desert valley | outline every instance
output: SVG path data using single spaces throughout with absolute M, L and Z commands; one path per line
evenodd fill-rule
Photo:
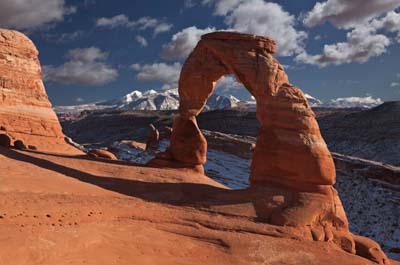
M 95 264 L 227 264 L 400 265 L 400 101 L 353 97 L 320 100 L 290 82 L 289 67 L 280 62 L 281 47 L 276 39 L 234 29 L 203 32 L 188 53 L 179 69 L 178 83 L 159 90 L 148 89 L 134 90 L 120 97 L 69 104 L 52 104 L 44 82 L 54 67 L 41 65 L 38 48 L 28 33 L 0 27 L 0 265 Z M 218 83 L 232 77 L 252 96 L 241 99 L 218 88 Z M 102 64 L 97 50 L 91 49 L 74 67 L 76 71 L 86 63 Z M 76 50 L 67 56 L 75 60 L 82 50 Z M 135 65 L 131 68 L 143 70 L 144 66 Z

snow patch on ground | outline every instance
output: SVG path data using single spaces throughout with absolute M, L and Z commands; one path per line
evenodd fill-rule
M 248 176 L 249 178 L 251 160 L 247 159 L 243 159 L 237 156 L 223 152 L 210 149 L 207 153 L 207 161 L 204 166 L 207 176 L 233 189 L 240 189 L 248 187 Z
M 400 248 L 400 187 L 393 187 L 394 185 L 377 180 L 361 176 L 337 170 L 337 182 L 334 186 L 338 191 L 350 224 L 350 229 L 353 233 L 362 235 L 371 238 L 380 243 L 383 250 L 387 253 L 390 258 L 400 260 L 400 253 L 390 253 L 391 248 Z

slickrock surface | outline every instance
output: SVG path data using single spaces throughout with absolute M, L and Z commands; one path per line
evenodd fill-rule
M 304 238 L 296 228 L 270 225 L 263 222 L 267 215 L 261 198 L 269 189 L 255 189 L 232 191 L 204 176 L 180 170 L 149 168 L 129 165 L 122 162 L 91 159 L 80 157 L 53 155 L 0 148 L 0 256 L 2 265 L 28 264 L 35 265 L 94 264 L 98 265 L 121 264 L 297 264 L 305 265 L 336 264 L 372 265 L 376 263 L 343 251 L 331 242 L 319 242 Z M 275 202 L 279 205 L 282 195 L 281 191 L 277 191 Z
M 42 80 L 40 64 L 38 58 L 38 51 L 32 42 L 23 34 L 15 31 L 0 29 L 0 125 L 2 129 L 0 132 L 8 134 L 13 140 L 23 140 L 26 144 L 36 146 L 39 150 L 48 151 L 54 151 L 72 153 L 79 153 L 76 149 L 65 143 L 61 127 L 48 99 Z
M 385 252 L 391 257 L 400 260 L 400 256 L 397 252 L 400 245 L 400 189 L 399 185 L 400 177 L 400 170 L 389 170 L 390 166 L 371 161 L 367 161 L 336 154 L 333 154 L 336 166 L 337 180 L 335 187 L 338 191 L 350 224 L 350 231 L 373 239 L 380 243 Z M 248 178 L 250 171 L 251 158 L 253 153 L 250 149 L 255 142 L 258 125 L 254 112 L 231 110 L 222 110 L 220 111 L 202 112 L 198 117 L 198 124 L 207 140 L 208 144 L 207 157 L 207 162 L 204 166 L 207 175 L 217 181 L 234 189 L 248 188 Z M 143 131 L 143 138 L 135 135 L 130 139 L 146 139 L 146 127 L 148 123 L 153 123 L 161 112 L 153 112 L 151 116 L 148 112 L 143 112 L 141 116 L 136 112 L 123 113 L 106 116 L 108 120 L 102 122 L 100 112 L 70 124 L 63 123 L 74 139 L 81 137 L 85 134 L 85 128 L 93 128 L 114 141 L 119 140 L 119 144 L 115 146 L 118 158 L 144 164 L 154 157 L 152 153 L 148 155 L 140 149 L 132 149 L 130 141 L 120 141 L 122 139 L 129 139 L 129 128 L 125 126 L 126 133 L 118 130 L 127 124 L 133 124 L 133 132 Z M 395 123 L 386 123 L 387 131 L 394 130 Z M 164 124 L 156 121 L 154 125 L 162 130 Z M 212 131 L 206 131 L 202 128 L 220 131 L 225 131 L 229 134 Z M 93 135 L 92 144 L 100 142 Z M 106 128 L 114 128 L 107 132 Z M 96 134 L 101 140 L 103 136 Z M 165 143 L 164 147 L 168 147 L 169 143 Z M 130 117 L 129 123 L 125 118 Z M 343 116 L 344 119 L 352 115 Z M 102 147 L 109 147 L 105 143 Z M 75 128 L 69 131 L 70 126 Z M 166 119 L 159 119 L 164 122 Z M 341 132 L 337 132 L 339 136 Z

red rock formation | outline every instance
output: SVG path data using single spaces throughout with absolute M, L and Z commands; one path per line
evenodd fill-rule
M 117 160 L 117 157 L 112 153 L 108 151 L 101 149 L 93 149 L 88 152 L 87 155 L 92 157 L 108 159 L 113 160 Z
M 130 147 L 134 149 L 144 150 L 143 151 L 146 149 L 146 144 L 140 142 L 134 141 L 127 141 L 126 144 Z
M 0 146 L 7 148 L 10 148 L 11 146 L 11 140 L 9 136 L 5 134 L 0 134 Z
M 157 150 L 159 142 L 159 139 L 160 135 L 158 129 L 157 130 L 153 124 L 149 124 L 148 129 L 148 133 L 146 145 L 146 150 Z
M 9 136 L 14 140 L 20 139 L 29 144 L 35 145 L 39 150 L 44 151 L 75 153 L 80 153 L 76 149 L 65 143 L 61 127 L 56 115 L 52 109 L 44 88 L 41 75 L 41 69 L 38 57 L 38 52 L 31 40 L 21 33 L 15 31 L 0 29 L 0 124 Z
M 384 253 L 369 241 L 355 240 L 350 232 L 347 218 L 337 193 L 333 186 L 335 182 L 335 166 L 331 155 L 322 137 L 314 115 L 302 91 L 290 83 L 282 65 L 273 56 L 276 42 L 267 38 L 247 34 L 228 32 L 217 32 L 204 35 L 182 68 L 179 83 L 180 106 L 179 111 L 180 116 L 174 121 L 171 143 L 166 153 L 160 154 L 150 165 L 163 166 L 180 164 L 189 168 L 200 168 L 206 161 L 207 143 L 196 123 L 196 117 L 205 106 L 207 100 L 214 91 L 216 83 L 223 75 L 232 74 L 244 85 L 255 98 L 257 103 L 257 115 L 260 125 L 251 168 L 250 182 L 253 189 L 264 186 L 269 187 L 262 192 L 265 221 L 275 225 L 295 227 L 303 233 L 303 238 L 318 241 L 327 241 L 334 242 L 347 252 L 359 254 L 381 264 L 388 262 Z
M 205 164 L 207 144 L 197 125 L 195 117 L 199 114 L 204 107 L 208 98 L 212 94 L 216 83 L 223 75 L 234 74 L 257 100 L 257 117 L 261 124 L 251 170 L 250 180 L 253 185 L 260 183 L 276 183 L 295 188 L 304 189 L 314 188 L 320 190 L 325 188 L 320 185 L 332 185 L 335 181 L 335 172 L 333 160 L 320 133 L 314 114 L 301 90 L 290 84 L 283 68 L 273 56 L 275 42 L 270 39 L 246 34 L 227 32 L 218 32 L 204 35 L 199 43 L 187 60 L 182 70 L 179 82 L 180 104 L 180 117 L 176 119 L 171 140 L 171 145 L 168 151 L 174 160 L 195 165 Z M 293 163 L 293 157 L 296 157 L 296 163 Z
M 27 148 L 25 144 L 22 140 L 17 140 L 15 141 L 14 142 L 14 147 L 17 149 L 22 150 L 26 150 Z
M 289 226 L 268 225 L 267 202 L 278 209 L 296 202 L 295 197 L 290 197 L 288 192 L 274 188 L 274 200 L 267 201 L 268 188 L 232 191 L 204 176 L 180 170 L 142 167 L 126 163 L 116 163 L 75 157 L 23 152 L 0 148 L 0 180 L 1 194 L 0 233 L 5 240 L 0 240 L 1 265 L 39 264 L 44 265 L 86 264 L 106 265 L 117 264 L 175 265 L 179 264 L 236 265 L 262 264 L 281 265 L 374 265 L 375 263 L 355 255 L 350 255 L 337 247 L 333 243 L 312 241 L 311 234 Z M 314 232 L 315 238 L 324 240 L 322 230 Z M 367 255 L 375 249 L 357 248 Z M 395 261 L 391 265 L 400 265 Z M 317 193 L 316 198 L 322 197 Z

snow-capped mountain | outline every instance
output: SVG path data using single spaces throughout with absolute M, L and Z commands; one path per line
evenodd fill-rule
M 179 100 L 178 89 L 171 89 L 160 92 L 153 90 L 149 90 L 143 93 L 139 91 L 134 91 L 128 94 L 123 97 L 115 104 L 114 108 L 120 110 L 168 110 L 177 109 L 179 105 Z
M 159 92 L 153 90 L 149 90 L 143 93 L 138 91 L 134 91 L 121 98 L 119 102 L 114 102 L 115 108 L 121 110 L 171 110 L 178 109 L 179 105 L 179 98 L 178 89 L 176 88 L 174 89 L 170 89 Z M 237 106 L 240 100 L 232 96 L 226 96 L 214 94 L 208 99 L 206 109 L 208 110 L 229 108 L 233 108 Z
M 375 107 L 384 103 L 380 98 L 374 98 L 370 96 L 366 96 L 368 97 L 354 97 L 340 98 L 332 99 L 328 101 L 323 104 L 323 107 L 334 108 L 357 108 L 355 107 L 362 108 L 371 108 Z
M 143 92 L 137 90 L 133 91 L 119 99 L 103 101 L 87 104 L 71 106 L 60 106 L 54 107 L 55 112 L 60 114 L 67 113 L 78 113 L 87 110 L 101 110 L 105 109 L 116 110 L 174 110 L 179 108 L 179 99 L 178 88 L 175 88 L 162 91 L 150 90 Z M 306 93 L 305 95 L 311 107 L 336 108 L 371 108 L 381 104 L 384 102 L 379 98 L 374 98 L 370 96 L 366 97 L 352 97 L 332 99 L 328 101 L 322 101 Z M 231 95 L 226 96 L 213 93 L 207 101 L 207 104 L 204 110 L 211 110 L 231 108 L 239 108 L 251 110 L 256 110 L 256 103 L 254 99 L 248 100 L 240 100 Z
M 306 97 L 311 107 L 337 108 L 371 108 L 375 107 L 384 103 L 380 98 L 374 98 L 370 96 L 364 97 L 353 97 L 339 98 L 333 99 L 326 101 L 322 101 L 308 94 L 305 94 Z
M 87 104 L 72 106 L 58 106 L 53 109 L 58 113 L 67 113 L 80 112 L 86 110 L 99 110 L 103 109 L 120 110 L 174 110 L 179 108 L 179 99 L 178 88 L 161 91 L 150 90 L 142 92 L 136 90 L 116 100 L 110 100 Z M 233 96 L 227 96 L 219 95 L 214 93 L 208 100 L 205 109 L 208 110 L 231 108 L 237 107 L 241 101 Z
M 309 103 L 311 107 L 318 107 L 322 105 L 323 103 L 322 101 L 306 93 L 305 95 L 307 100 Z
M 207 101 L 206 109 L 209 110 L 217 109 L 234 108 L 238 106 L 241 101 L 235 97 L 231 95 L 229 96 L 224 96 L 216 94 L 212 94 L 208 100 Z

